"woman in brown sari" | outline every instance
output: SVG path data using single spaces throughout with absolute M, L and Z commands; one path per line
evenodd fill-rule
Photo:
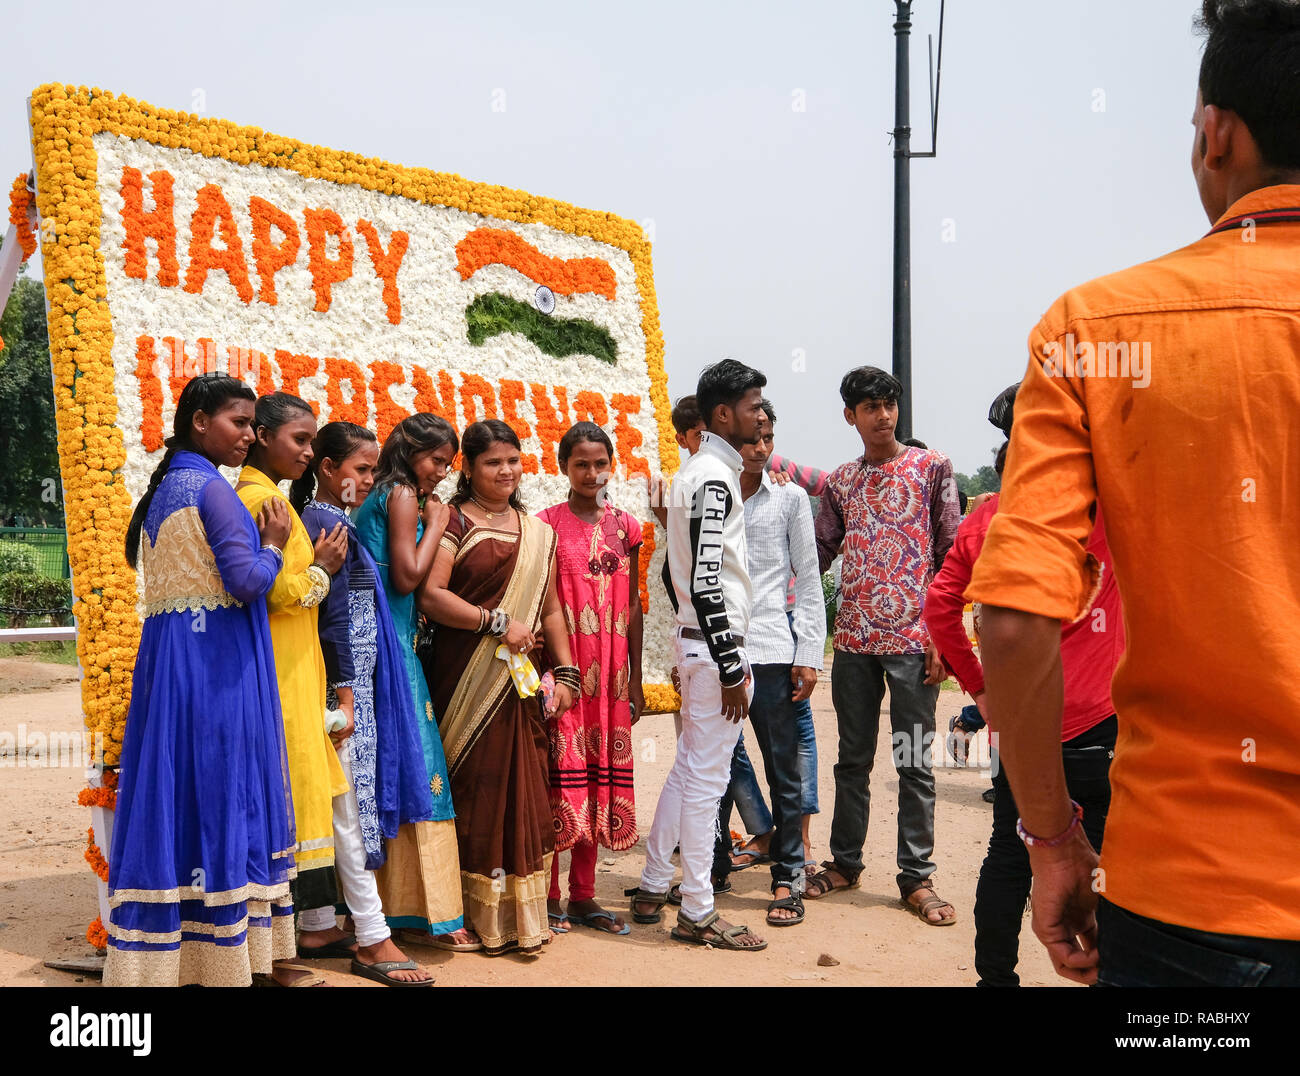
M 449 519 L 432 568 L 420 592 L 419 609 L 438 625 L 433 658 L 424 665 L 447 761 L 456 816 L 465 917 L 491 955 L 513 950 L 535 954 L 550 937 L 546 905 L 554 841 L 548 784 L 548 739 L 540 695 L 521 696 L 507 662 L 496 652 L 540 658 L 540 637 L 555 662 L 554 712 L 563 713 L 572 705 L 578 682 L 555 580 L 555 531 L 524 511 L 517 490 L 522 471 L 519 440 L 507 424 L 491 419 L 468 426 L 461 442 L 463 465 Z

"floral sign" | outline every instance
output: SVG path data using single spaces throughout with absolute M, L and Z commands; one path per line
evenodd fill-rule
M 645 666 L 647 707 L 675 709 L 676 697 L 666 682 L 670 658 L 666 598 L 645 584 L 659 572 L 665 544 L 649 512 L 650 477 L 677 467 L 648 241 L 634 222 L 525 193 L 304 144 L 224 121 L 164 110 L 99 91 L 50 85 L 34 91 L 31 114 L 60 447 L 87 726 L 103 736 L 107 764 L 117 762 L 139 632 L 134 574 L 126 563 L 123 545 L 128 518 L 163 450 L 179 394 L 191 376 L 227 371 L 263 393 L 284 390 L 309 400 L 321 421 L 346 420 L 370 427 L 383 439 L 401 419 L 418 410 L 442 415 L 460 430 L 481 418 L 500 418 L 514 429 L 523 445 L 524 501 L 534 511 L 563 499 L 568 487 L 555 459 L 557 442 L 571 423 L 588 418 L 607 429 L 616 448 L 610 500 L 644 521 L 641 594 L 646 609 Z

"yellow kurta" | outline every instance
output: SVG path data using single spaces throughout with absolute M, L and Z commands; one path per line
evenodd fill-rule
M 326 674 L 318 633 L 318 606 L 323 597 L 316 574 L 307 572 L 314 559 L 314 545 L 297 513 L 269 477 L 252 466 L 243 467 L 236 492 L 254 518 L 268 497 L 277 497 L 286 503 L 292 522 L 292 531 L 283 551 L 283 566 L 267 598 L 267 603 L 285 733 L 297 842 L 295 852 L 299 889 L 305 899 L 317 889 L 303 874 L 334 867 L 332 799 L 350 788 L 324 726 Z M 333 888 L 332 876 L 326 888 Z

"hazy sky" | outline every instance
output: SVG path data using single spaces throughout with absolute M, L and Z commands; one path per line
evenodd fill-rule
M 847 3 L 662 2 L 645 6 L 567 3 L 236 3 L 178 5 L 65 3 L 21 6 L 8 16 L 6 59 L 0 70 L 0 158 L 5 183 L 31 163 L 24 99 L 36 85 L 53 81 L 102 87 L 168 108 L 207 113 L 306 141 L 506 185 L 632 218 L 653 229 L 655 275 L 673 397 L 690 392 L 701 366 L 729 354 L 766 371 L 778 414 L 778 452 L 827 468 L 862 450 L 840 413 L 838 379 L 851 365 L 891 363 L 893 10 L 890 0 Z M 1208 229 L 1190 174 L 1191 120 L 1200 47 L 1191 0 L 953 0 L 947 5 L 938 158 L 912 162 L 914 427 L 918 435 L 968 473 L 989 461 L 999 438 L 984 417 L 993 395 L 1023 374 L 1027 332 L 1058 293 L 1077 283 L 1190 243 Z M 926 33 L 937 29 L 939 0 L 915 0 L 912 48 L 913 149 L 928 149 Z

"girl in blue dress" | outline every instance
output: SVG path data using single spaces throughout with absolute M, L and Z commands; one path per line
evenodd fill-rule
M 376 874 L 389 925 L 405 928 L 402 939 L 455 951 L 477 950 L 483 946 L 475 934 L 464 928 L 459 857 L 450 788 L 441 738 L 424 674 L 416 655 L 417 621 L 414 593 L 428 573 L 448 520 L 448 510 L 432 492 L 445 476 L 460 446 L 455 428 L 438 416 L 419 412 L 398 424 L 384 443 L 375 472 L 373 490 L 355 514 L 357 536 L 373 558 L 404 661 L 433 804 L 432 821 L 401 825 L 397 837 L 387 842 L 387 862 Z
M 249 985 L 254 974 L 273 972 L 272 962 L 295 954 L 291 894 L 295 840 L 277 681 L 264 598 L 278 574 L 290 524 L 287 508 L 270 502 L 253 520 L 217 466 L 240 466 L 253 439 L 254 392 L 240 380 L 213 373 L 191 380 L 181 394 L 168 447 L 130 521 L 125 552 L 136 573 L 144 617 L 123 744 L 108 880 L 110 909 L 104 985 Z M 291 968 L 274 969 L 277 982 L 302 985 L 304 974 Z
M 319 609 L 318 629 L 327 676 L 327 705 L 350 716 L 353 730 L 336 749 L 352 788 L 333 800 L 335 863 L 355 932 L 354 972 L 394 985 L 429 985 L 433 978 L 406 957 L 392 941 L 373 874 L 386 860 L 386 839 L 396 838 L 400 825 L 433 819 L 430 789 L 402 652 L 373 557 L 357 539 L 348 509 L 364 500 L 372 487 L 380 449 L 373 433 L 350 422 L 333 422 L 321 427 L 312 443 L 313 461 L 291 488 L 290 500 L 310 534 L 330 531 L 341 522 L 349 532 L 348 553 Z M 333 906 L 300 911 L 299 956 L 335 957 L 350 949 L 351 940 L 337 927 Z

